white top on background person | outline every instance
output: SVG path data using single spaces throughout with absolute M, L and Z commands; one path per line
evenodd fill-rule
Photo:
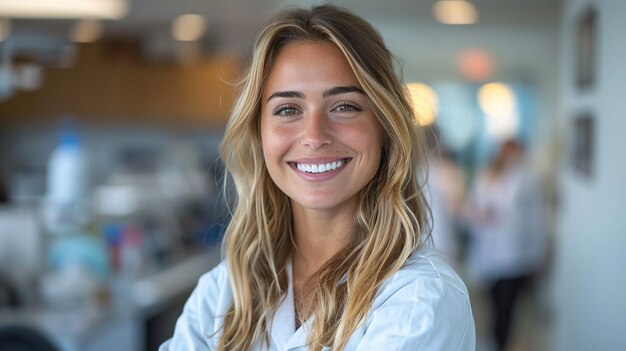
M 379 34 L 365 21 L 349 12 L 327 4 L 307 9 L 290 9 L 280 12 L 264 27 L 256 41 L 252 58 L 225 132 L 221 154 L 237 191 L 237 205 L 224 237 L 225 262 L 201 280 L 178 322 L 172 340 L 164 344 L 161 350 L 323 350 L 383 349 L 388 350 L 450 350 L 474 350 L 474 325 L 464 285 L 440 257 L 423 252 L 423 237 L 428 235 L 427 209 L 417 176 L 420 165 L 426 162 L 420 136 L 404 85 L 394 73 L 392 59 Z
M 471 191 L 466 217 L 470 219 L 471 227 L 471 241 L 468 253 L 468 272 L 478 283 L 493 281 L 497 279 L 516 278 L 535 273 L 544 265 L 546 250 L 546 235 L 543 199 L 538 179 L 523 161 L 520 148 L 514 140 L 509 144 L 505 143 L 499 157 L 500 161 L 496 160 L 492 166 L 478 175 Z

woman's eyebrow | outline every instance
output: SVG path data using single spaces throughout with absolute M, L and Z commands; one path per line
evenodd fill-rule
M 325 90 L 323 93 L 323 97 L 328 97 L 334 95 L 344 94 L 347 93 L 356 92 L 361 94 L 365 94 L 363 90 L 361 88 L 354 86 L 337 86 L 339 87 L 335 87 Z
M 266 102 L 266 103 L 273 98 L 278 97 L 293 98 L 297 98 L 304 99 L 305 95 L 301 92 L 297 91 L 278 91 L 269 96 Z
M 355 86 L 339 86 L 328 89 L 324 91 L 322 96 L 325 98 L 330 96 L 348 93 L 356 92 L 361 94 L 365 94 L 363 90 Z M 306 95 L 301 92 L 297 91 L 278 91 L 269 96 L 266 103 L 273 98 L 279 97 L 290 98 L 297 98 L 304 99 Z

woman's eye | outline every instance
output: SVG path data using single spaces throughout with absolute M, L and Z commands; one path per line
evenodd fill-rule
M 273 110 L 273 114 L 275 115 L 282 116 L 291 116 L 297 114 L 298 110 L 294 107 L 288 106 L 280 106 Z
M 361 111 L 360 107 L 359 107 L 356 105 L 347 103 L 343 103 L 335 107 L 335 111 L 340 112 L 350 112 Z

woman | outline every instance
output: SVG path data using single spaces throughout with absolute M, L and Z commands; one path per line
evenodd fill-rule
M 416 175 L 423 160 L 420 139 L 403 85 L 393 71 L 392 58 L 378 33 L 365 21 L 344 10 L 328 5 L 311 8 L 286 10 L 275 16 L 257 38 L 251 62 L 229 121 L 222 146 L 222 156 L 237 188 L 238 202 L 224 240 L 226 261 L 201 278 L 177 323 L 174 337 L 163 345 L 161 350 L 380 350 L 474 350 L 474 327 L 465 286 L 439 255 L 423 247 L 422 235 L 427 232 L 427 210 Z
M 511 330 L 514 321 L 516 306 L 525 291 L 532 286 L 532 282 L 544 268 L 547 250 L 547 240 L 544 215 L 543 194 L 539 180 L 530 169 L 525 159 L 522 145 L 515 139 L 504 141 L 488 168 L 477 175 L 464 211 L 469 227 L 470 240 L 467 265 L 469 275 L 479 289 L 484 290 L 491 304 L 492 316 L 492 332 L 497 350 L 506 350 L 510 342 Z

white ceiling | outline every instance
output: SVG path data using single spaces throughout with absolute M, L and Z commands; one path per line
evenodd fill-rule
M 555 37 L 560 19 L 560 0 L 472 0 L 480 14 L 478 24 L 467 26 L 450 26 L 437 23 L 431 16 L 431 7 L 436 0 L 333 0 L 330 2 L 347 8 L 369 20 L 382 34 L 391 50 L 397 54 L 405 69 L 405 73 L 410 79 L 425 78 L 432 76 L 454 78 L 454 60 L 459 51 L 465 47 L 480 47 L 490 51 L 498 62 L 498 72 L 520 77 L 554 56 Z M 129 12 L 124 19 L 105 22 L 105 37 L 134 41 L 140 44 L 145 55 L 152 59 L 170 58 L 178 47 L 170 35 L 170 24 L 177 15 L 192 13 L 203 15 L 208 21 L 208 31 L 201 43 L 204 52 L 215 52 L 244 53 L 250 48 L 259 24 L 277 8 L 291 4 L 309 5 L 323 2 L 316 0 L 129 0 Z M 63 51 L 49 49 L 56 44 L 40 45 L 45 42 L 70 44 L 68 34 L 74 21 L 66 20 L 15 20 L 14 25 L 14 52 L 31 50 L 41 57 L 45 55 L 53 57 L 46 62 L 53 62 Z
M 255 21 L 263 17 L 277 7 L 288 4 L 312 4 L 321 3 L 323 1 L 309 0 L 176 0 L 129 0 L 130 11 L 126 21 L 169 21 L 176 15 L 193 12 L 201 14 L 210 20 L 219 22 L 228 21 Z M 556 0 L 471 0 L 482 15 L 482 21 L 512 21 L 553 18 L 557 11 L 560 1 Z M 430 16 L 430 9 L 435 0 L 334 0 L 329 2 L 346 7 L 359 14 L 368 17 L 409 17 L 420 19 Z
M 323 3 L 318 0 L 128 0 L 129 11 L 126 17 L 117 21 L 107 21 L 106 26 L 106 35 L 141 37 L 159 31 L 168 32 L 171 21 L 180 14 L 194 13 L 203 15 L 207 20 L 213 37 L 221 37 L 220 41 L 235 41 L 233 45 L 240 45 L 253 35 L 260 22 L 278 7 L 290 4 L 306 4 Z M 518 26 L 544 24 L 557 20 L 559 15 L 560 0 L 472 0 L 479 12 L 479 23 L 474 26 L 493 25 Z M 373 22 L 413 22 L 434 23 L 431 14 L 431 8 L 435 0 L 334 0 L 329 2 L 345 7 Z M 14 33 L 35 33 L 51 35 L 62 35 L 68 32 L 73 21 L 63 20 L 48 21 L 40 20 L 17 20 L 14 26 Z
M 110 25 L 110 30 L 129 32 L 160 26 L 167 27 L 174 17 L 181 14 L 194 13 L 203 15 L 217 32 L 232 30 L 253 33 L 260 22 L 278 7 L 294 4 L 303 5 L 322 3 L 318 0 L 129 0 L 130 10 L 126 18 Z M 478 25 L 535 25 L 553 21 L 559 17 L 560 0 L 470 0 L 475 4 L 480 16 Z M 331 0 L 330 2 L 347 8 L 372 21 L 387 21 L 391 19 L 398 21 L 412 21 L 435 22 L 431 15 L 431 8 L 435 0 Z

